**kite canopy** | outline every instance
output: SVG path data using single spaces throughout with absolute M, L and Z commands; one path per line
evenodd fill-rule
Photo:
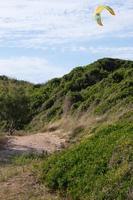
M 100 26 L 104 26 L 103 25 L 101 18 L 101 14 L 103 10 L 107 10 L 110 14 L 115 15 L 115 13 L 113 9 L 111 7 L 102 5 L 100 6 L 98 6 L 95 12 L 95 18 L 97 22 Z

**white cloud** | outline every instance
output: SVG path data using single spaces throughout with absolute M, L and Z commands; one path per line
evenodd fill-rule
M 39 48 L 43 48 L 48 45 L 52 45 L 58 43 L 64 43 L 69 41 L 78 40 L 92 40 L 96 38 L 104 36 L 108 34 L 117 36 L 118 37 L 123 37 L 129 33 L 129 36 L 132 37 L 133 17 L 133 12 L 131 0 L 112 0 L 110 3 L 106 0 L 51 0 L 25 0 L 21 1 L 15 0 L 5 0 L 0 2 L 0 37 L 1 45 L 18 46 Z M 104 4 L 104 3 L 112 5 L 116 11 L 116 17 L 108 16 L 103 13 L 104 20 L 105 26 L 103 28 L 98 27 L 94 21 L 93 17 L 93 13 L 95 8 L 98 4 Z
M 98 55 L 99 59 L 101 57 L 110 57 L 114 58 L 129 59 L 133 60 L 133 47 L 128 46 L 116 47 L 118 46 L 114 47 L 106 47 L 98 46 L 94 47 L 92 46 L 88 47 L 82 46 L 74 46 L 76 47 L 71 47 L 69 50 L 68 48 L 65 50 L 69 51 L 67 50 L 74 52 L 72 51 L 77 52 L 85 52 L 89 54 L 90 53 L 91 55 L 95 55 L 97 57 Z
M 40 48 L 49 53 L 49 48 L 51 54 L 57 52 L 66 54 L 80 52 L 89 55 L 94 58 L 98 58 L 106 56 L 111 57 L 115 57 L 133 59 L 133 48 L 127 46 L 131 46 L 130 41 L 133 37 L 133 11 L 132 0 L 114 0 L 110 1 L 106 0 L 36 0 L 22 0 L 24 1 L 16 0 L 0 0 L 0 46 L 5 47 L 5 57 L 11 52 L 9 47 L 24 47 L 21 54 L 26 55 L 27 50 L 24 52 L 25 48 L 38 49 Z M 39 57 L 39 50 L 36 57 L 18 57 L 0 58 L 0 74 L 8 75 L 20 79 L 24 79 L 33 82 L 43 82 L 54 77 L 60 76 L 67 72 L 67 68 L 62 68 L 54 65 L 54 61 L 50 61 Z M 98 4 L 107 4 L 111 6 L 115 9 L 116 17 L 108 15 L 106 12 L 103 12 L 103 19 L 105 26 L 100 28 L 95 22 L 93 16 L 93 12 Z M 68 57 L 64 56 L 63 65 L 65 66 L 69 63 L 65 61 Z M 106 39 L 109 41 L 112 36 L 115 40 L 106 43 Z M 123 39 L 122 45 L 117 40 L 117 38 Z M 55 59 L 56 63 L 60 61 L 59 55 Z M 73 61 L 78 65 L 77 61 L 75 61 L 76 57 L 73 56 Z M 16 48 L 12 55 L 16 55 Z M 32 50 L 30 50 L 30 55 L 32 55 Z M 116 40 L 118 44 L 114 44 Z
M 48 60 L 42 58 L 36 57 L 9 57 L 11 58 L 0 59 L 0 75 L 5 75 L 22 80 L 25 80 L 36 83 L 42 83 L 53 78 L 54 77 L 60 77 L 65 74 L 68 73 L 68 69 L 51 64 Z M 76 47 L 73 46 L 71 49 L 67 48 L 68 49 L 64 49 L 64 51 L 81 52 L 85 52 L 91 55 L 93 55 L 94 54 L 97 59 L 102 57 L 109 57 L 127 59 L 133 59 L 133 47 L 94 47 L 86 47 L 82 46 Z M 70 67 L 69 70 L 71 69 Z
M 58 77 L 61 76 L 66 73 L 65 69 L 56 66 L 52 66 L 47 60 L 41 58 L 33 57 L 10 57 L 12 58 L 4 59 L 0 59 L 0 75 L 6 75 L 11 77 L 16 78 L 23 80 L 26 80 L 32 82 L 39 82 L 41 83 L 46 81 L 54 77 Z
M 99 47 L 93 48 L 95 47 L 91 47 L 87 50 L 89 51 L 93 54 L 102 56 L 107 57 L 117 58 L 126 59 L 131 59 L 132 61 L 133 57 L 133 47 L 128 47 L 124 46 L 122 47 Z

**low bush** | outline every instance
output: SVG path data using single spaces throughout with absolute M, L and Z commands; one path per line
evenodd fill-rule
M 128 193 L 131 190 L 133 182 L 133 170 L 132 166 L 133 158 L 133 143 L 132 145 L 133 137 L 133 127 L 132 123 L 119 123 L 117 124 L 111 125 L 101 128 L 95 132 L 93 132 L 93 136 L 85 141 L 83 141 L 79 144 L 59 154 L 52 156 L 45 161 L 42 166 L 41 179 L 51 188 L 57 190 L 66 195 L 66 197 L 74 200 L 85 199 L 93 199 L 100 200 L 106 199 L 110 200 L 115 199 L 119 199 L 123 200 L 127 199 Z

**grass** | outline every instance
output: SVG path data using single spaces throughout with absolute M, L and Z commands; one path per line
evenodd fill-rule
M 7 191 L 8 189 L 10 194 L 15 200 L 19 197 L 15 195 L 19 192 L 20 199 L 34 199 L 38 200 L 45 199 L 95 200 L 130 200 L 133 195 L 133 142 L 133 114 L 132 110 L 133 102 L 133 62 L 115 59 L 102 59 L 90 65 L 76 68 L 66 75 L 61 78 L 49 81 L 45 84 L 39 85 L 30 84 L 9 79 L 6 77 L 0 77 L 0 91 L 7 89 L 23 87 L 30 100 L 30 112 L 31 120 L 23 127 L 27 132 L 38 131 L 38 130 L 54 132 L 63 138 L 68 138 L 69 148 L 51 156 L 30 154 L 15 157 L 12 161 L 11 165 L 4 167 L 0 167 L 0 175 L 1 190 L 3 195 L 0 199 L 5 200 L 9 199 Z M 0 130 L 3 130 L 7 122 L 0 115 Z M 0 148 L 3 148 L 6 143 L 6 138 L 0 135 Z M 57 194 L 50 195 L 43 183 L 53 191 L 62 195 L 61 199 Z M 36 169 L 42 183 L 41 184 L 35 175 Z M 23 130 L 17 131 L 23 136 Z
M 12 117 L 15 117 L 16 124 L 15 128 L 19 131 L 22 129 L 27 132 L 34 132 L 42 130 L 48 123 L 54 122 L 60 119 L 65 116 L 81 116 L 83 112 L 87 112 L 93 116 L 96 115 L 102 115 L 108 111 L 112 112 L 112 108 L 114 108 L 123 101 L 127 106 L 127 103 L 133 101 L 132 97 L 133 93 L 132 86 L 133 88 L 133 83 L 132 79 L 133 75 L 133 62 L 124 60 L 114 59 L 109 58 L 105 58 L 97 61 L 89 65 L 82 67 L 78 67 L 74 69 L 69 73 L 65 75 L 61 78 L 56 78 L 51 80 L 44 84 L 39 84 L 35 85 L 23 81 L 19 81 L 5 77 L 6 76 L 0 76 L 0 103 L 1 109 L 7 109 L 0 114 L 0 131 L 6 131 L 9 127 L 9 114 L 15 113 Z M 21 111 L 22 116 L 17 115 L 15 108 L 23 109 L 18 104 L 19 102 L 21 105 L 21 102 L 25 102 L 22 113 Z M 14 98 L 12 100 L 16 106 L 12 107 L 10 95 Z M 9 108 L 14 110 L 9 113 Z M 17 99 L 18 90 L 20 94 Z M 5 100 L 8 102 L 6 106 Z M 23 135 L 23 131 L 19 133 Z M 24 114 L 24 109 L 27 114 Z M 24 97 L 25 101 L 22 101 Z M 27 116 L 27 121 L 25 117 L 25 116 Z
M 132 189 L 133 181 L 133 143 L 132 145 L 133 137 L 133 124 L 120 122 L 116 124 L 112 125 L 105 126 L 95 130 L 92 137 L 69 149 L 59 154 L 54 155 L 46 160 L 41 166 L 41 180 L 49 187 L 55 190 L 59 190 L 62 194 L 66 194 L 66 198 L 76 200 L 80 199 L 93 200 L 101 200 L 106 199 L 111 200 L 113 199 L 124 200 L 128 198 L 128 195 Z
M 15 165 L 22 166 L 29 164 L 33 163 L 31 164 L 34 165 L 34 163 L 40 162 L 41 161 L 47 158 L 49 156 L 44 153 L 41 154 L 33 153 L 28 154 L 30 153 L 27 154 L 23 154 L 18 156 L 13 157 L 12 160 L 12 161 Z
M 23 171 L 24 170 L 20 167 L 16 167 L 16 166 L 11 164 L 11 165 L 6 166 L 2 165 L 4 166 L 0 166 L 0 183 L 3 182 L 5 182 L 11 178 L 19 174 L 21 174 L 19 173 Z
M 0 199 L 3 200 L 12 200 L 10 199 L 16 200 L 20 199 L 23 200 L 27 199 L 34 200 L 61 200 L 58 194 L 52 192 L 42 184 L 40 182 L 35 174 L 35 171 L 34 166 L 36 166 L 40 163 L 45 159 L 45 155 L 38 155 L 32 154 L 28 155 L 24 154 L 22 156 L 18 156 L 13 158 L 10 163 L 11 164 L 0 165 Z

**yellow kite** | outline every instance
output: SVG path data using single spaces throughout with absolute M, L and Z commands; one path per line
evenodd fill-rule
M 111 7 L 102 5 L 100 6 L 98 6 L 95 12 L 95 18 L 97 22 L 100 26 L 104 26 L 103 25 L 101 18 L 101 14 L 103 10 L 107 10 L 110 14 L 115 15 L 115 13 L 113 9 Z

